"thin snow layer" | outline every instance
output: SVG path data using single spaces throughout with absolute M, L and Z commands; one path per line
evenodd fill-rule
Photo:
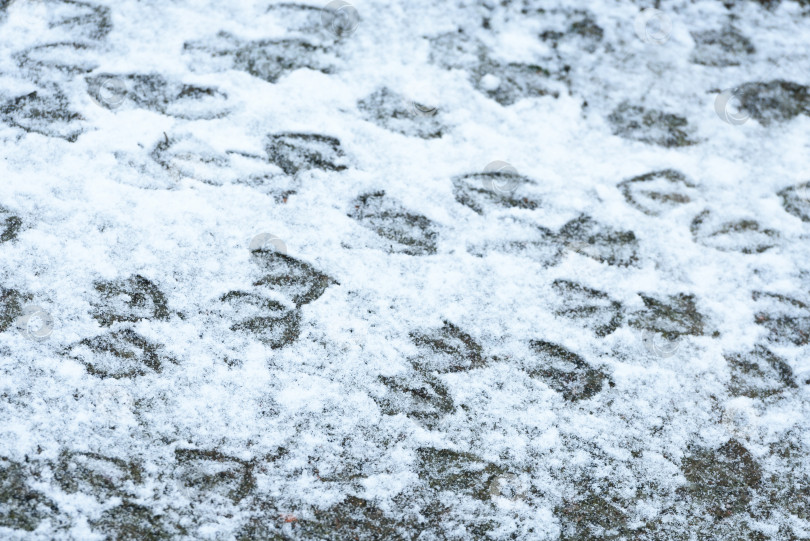
M 0 154 L 0 537 L 15 539 L 698 539 L 810 539 L 810 117 L 810 19 L 805 2 L 672 1 L 651 12 L 652 2 L 384 2 L 357 0 L 337 19 L 319 3 L 8 0 L 0 2 Z

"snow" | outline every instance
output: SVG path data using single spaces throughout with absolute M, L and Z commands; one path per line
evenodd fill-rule
M 561 539 L 646 536 L 706 535 L 732 539 L 758 532 L 773 539 L 804 538 L 810 530 L 807 502 L 810 401 L 810 224 L 808 139 L 810 98 L 799 115 L 769 122 L 752 116 L 739 126 L 724 122 L 714 110 L 717 93 L 751 82 L 808 84 L 808 7 L 789 0 L 771 6 L 677 1 L 658 6 L 661 26 L 641 36 L 651 3 L 355 1 L 359 24 L 339 38 L 324 27 L 323 5 L 268 2 L 16 0 L 0 7 L 0 121 L 0 235 L 0 302 L 0 538 L 123 539 L 124 525 L 165 538 L 379 538 L 384 537 Z M 719 457 L 708 474 L 734 476 L 738 466 L 760 481 L 721 498 L 728 516 L 689 479 L 704 449 L 720 457 L 732 439 L 750 453 L 730 467 Z M 734 52 L 737 64 L 713 66 L 693 62 L 694 33 L 730 26 L 752 42 L 754 53 Z M 685 118 L 688 144 L 675 144 L 665 120 L 638 128 L 613 120 L 622 103 Z M 54 322 L 49 336 L 19 322 L 25 306 L 39 306 Z M 509 182 L 482 182 L 499 160 L 521 177 L 517 189 Z M 531 341 L 552 343 L 576 357 L 548 361 Z M 120 94 L 94 94 L 95 76 L 113 76 Z M 358 104 L 384 87 L 383 103 L 363 111 Z M 679 333 L 672 356 L 660 352 L 672 327 Z M 137 275 L 150 285 L 132 292 L 120 284 Z M 683 181 L 641 177 L 671 168 Z M 256 330 L 256 317 L 274 318 L 268 335 Z M 67 120 L 36 114 L 40 110 L 76 113 Z M 105 377 L 110 365 L 141 368 Z M 103 309 L 119 315 L 111 325 L 98 316 Z M 36 102 L 14 102 L 37 90 Z M 641 336 L 660 340 L 651 350 Z M 116 341 L 107 351 L 97 337 Z

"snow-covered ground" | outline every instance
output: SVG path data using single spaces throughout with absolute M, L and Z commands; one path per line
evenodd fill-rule
M 0 0 L 0 539 L 810 539 L 810 5 L 801 1 L 371 1 L 312 3 L 192 0 Z

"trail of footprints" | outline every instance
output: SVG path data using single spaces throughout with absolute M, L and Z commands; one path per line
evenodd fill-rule
M 91 521 L 91 527 L 112 538 L 160 539 L 192 534 L 187 521 L 174 520 L 172 513 L 188 513 L 187 500 L 218 499 L 249 509 L 237 539 L 271 538 L 279 534 L 280 506 L 256 489 L 257 469 L 285 459 L 285 451 L 248 461 L 218 451 L 177 448 L 173 468 L 161 481 L 182 496 L 172 512 L 163 513 L 135 502 L 146 477 L 143 464 L 111 456 L 65 449 L 56 461 L 16 461 L 0 457 L 0 526 L 31 532 L 44 520 L 61 527 L 58 504 L 30 486 L 47 471 L 63 493 L 88 495 L 100 501 L 121 500 Z M 187 121 L 225 118 L 233 105 L 226 91 L 152 73 L 112 73 L 99 70 L 93 58 L 112 30 L 111 8 L 74 0 L 42 0 L 47 4 L 51 42 L 14 52 L 12 56 L 22 76 L 37 84 L 37 91 L 0 96 L 0 121 L 20 130 L 74 142 L 92 128 L 62 87 L 81 80 L 88 95 L 106 109 L 142 109 Z M 576 351 L 540 336 L 527 338 L 525 359 L 503 359 L 488 351 L 466 330 L 447 320 L 440 328 L 411 330 L 409 337 L 420 353 L 408 360 L 406 372 L 377 378 L 378 386 L 369 392 L 384 416 L 403 415 L 430 430 L 441 430 L 446 419 L 466 411 L 451 391 L 447 376 L 479 373 L 508 362 L 528 378 L 545 386 L 565 403 L 587 402 L 615 387 L 609 370 L 589 350 Z M 468 534 L 484 536 L 494 530 L 485 512 L 469 513 L 477 505 L 484 510 L 493 496 L 529 500 L 542 497 L 520 466 L 450 449 L 419 447 L 414 458 L 420 486 L 399 496 L 402 509 L 413 509 L 412 518 L 392 519 L 372 502 L 353 495 L 297 523 L 303 537 L 348 538 L 358 535 L 392 538 L 424 528 L 424 521 L 463 523 Z M 263 156 L 215 148 L 189 134 L 180 132 L 158 138 L 145 158 L 117 154 L 121 162 L 151 172 L 148 160 L 172 179 L 189 178 L 206 184 L 243 183 L 284 198 L 296 194 L 299 173 L 313 169 L 339 174 L 352 168 L 351 156 L 336 137 L 320 133 L 268 133 Z M 575 88 L 566 65 L 569 44 L 592 54 L 605 46 L 603 30 L 586 10 L 548 11 L 553 24 L 538 36 L 555 51 L 544 66 L 495 60 L 470 28 L 429 37 L 431 62 L 442 69 L 466 69 L 473 90 L 505 107 L 527 97 L 558 96 Z M 81 363 L 92 378 L 123 380 L 159 374 L 184 362 L 135 330 L 139 321 L 164 322 L 186 317 L 172 308 L 159 284 L 139 274 L 92 284 L 92 313 L 102 332 L 69 345 L 63 353 Z M 678 466 L 687 483 L 677 493 L 695 513 L 704 511 L 718 521 L 747 510 L 758 497 L 767 497 L 798 517 L 810 518 L 808 481 L 799 458 L 808 451 L 800 438 L 787 438 L 770 450 L 788 476 L 782 480 L 766 478 L 756 458 L 735 438 L 716 448 L 690 446 Z M 209 314 L 229 332 L 243 334 L 275 349 L 292 346 L 301 335 L 301 311 L 339 282 L 307 262 L 278 252 L 259 250 L 251 254 L 256 280 L 209 301 Z M 239 70 L 271 84 L 303 67 L 331 75 L 342 68 L 343 43 L 323 28 L 320 8 L 284 2 L 267 7 L 290 31 L 285 39 L 246 40 L 225 31 L 183 44 L 183 55 L 193 72 Z M 631 312 L 608 293 L 575 281 L 559 279 L 551 283 L 553 315 L 601 339 L 624 327 L 657 332 L 668 338 L 718 336 L 710 320 L 699 311 L 700 301 L 688 292 L 662 296 L 639 291 L 644 308 Z M 727 352 L 729 395 L 770 400 L 806 384 L 774 350 L 780 346 L 810 344 L 810 306 L 807 300 L 756 290 L 751 296 L 760 308 L 753 321 L 767 332 L 765 340 L 748 351 Z M 617 229 L 583 213 L 555 231 L 536 224 L 533 238 L 468 243 L 468 254 L 482 258 L 500 251 L 553 267 L 570 251 L 610 266 L 633 267 L 643 258 L 636 233 Z M 609 496 L 596 480 L 581 478 L 553 511 L 561 524 L 561 539 L 591 539 L 634 534 L 637 538 L 674 537 L 673 525 L 660 519 L 639 527 L 631 523 L 634 498 Z M 443 228 L 383 191 L 359 194 L 347 204 L 347 217 L 374 236 L 376 250 L 416 257 L 439 256 Z M 505 212 L 532 212 L 543 205 L 534 180 L 517 174 L 468 172 L 448 180 L 456 203 L 484 221 Z M 361 117 L 379 128 L 410 137 L 437 139 L 449 131 L 438 111 L 414 102 L 399 88 L 380 87 L 355 104 Z M 668 110 L 624 101 L 605 116 L 613 135 L 665 148 L 697 145 L 701 139 L 686 118 Z M 695 215 L 688 227 L 695 243 L 720 251 L 757 255 L 780 244 L 781 233 L 743 215 L 732 220 L 707 207 Z M 657 219 L 701 199 L 698 184 L 677 170 L 663 169 L 620 181 L 617 187 L 630 208 Z M 742 109 L 765 127 L 810 113 L 808 87 L 787 80 L 748 82 L 737 87 Z M 753 43 L 738 29 L 730 25 L 694 33 L 693 63 L 710 67 L 737 66 L 756 52 Z M 33 295 L 13 288 L 0 287 L 0 332 L 9 331 Z M 786 213 L 810 223 L 809 181 L 785 188 L 777 194 Z M 37 223 L 0 202 L 0 244 L 15 242 Z M 723 522 L 705 535 L 753 536 L 744 523 Z M 445 490 L 468 499 L 465 510 L 443 502 Z M 111 81 L 118 85 L 114 103 L 105 94 Z M 493 75 L 501 82 L 495 89 L 489 83 Z M 12 4 L 0 3 L 1 17 Z
M 136 502 L 147 478 L 142 464 L 96 453 L 65 451 L 56 460 L 17 462 L 0 457 L 0 524 L 22 531 L 33 531 L 41 521 L 54 521 L 59 528 L 57 504 L 29 485 L 32 479 L 51 477 L 66 494 L 84 494 L 104 503 L 114 503 L 89 522 L 93 529 L 112 538 L 164 539 L 193 533 L 194 523 L 189 511 L 196 504 L 219 502 L 240 506 L 248 512 L 237 534 L 238 539 L 272 538 L 279 534 L 285 516 L 271 495 L 256 495 L 256 471 L 286 459 L 285 450 L 249 461 L 210 450 L 177 448 L 174 453 L 174 468 L 165 473 L 172 481 L 164 489 L 173 502 L 159 511 Z M 497 461 L 489 461 L 473 453 L 425 446 L 416 448 L 414 466 L 421 484 L 417 491 L 411 489 L 398 495 L 396 504 L 405 512 L 395 519 L 370 501 L 353 495 L 296 521 L 302 535 L 331 538 L 377 535 L 395 538 L 424 529 L 424 521 L 440 520 L 456 524 L 463 518 L 467 531 L 486 536 L 495 526 L 486 513 L 493 497 L 527 502 L 544 495 L 532 482 L 532 471 Z M 686 483 L 674 490 L 679 500 L 693 512 L 706 511 L 716 522 L 695 523 L 693 527 L 729 537 L 745 538 L 752 533 L 745 522 L 724 520 L 757 506 L 757 498 L 766 497 L 800 517 L 807 517 L 807 477 L 801 466 L 801 456 L 806 450 L 799 438 L 787 436 L 770 450 L 785 472 L 783 478 L 769 478 L 747 447 L 733 437 L 718 447 L 689 445 L 679 466 Z M 628 494 L 613 496 L 601 486 L 604 481 L 585 472 L 575 474 L 574 491 L 564 496 L 554 511 L 560 522 L 562 539 L 590 539 L 605 535 L 669 538 L 678 535 L 677 525 L 660 519 L 639 526 L 631 521 L 638 499 Z M 596 452 L 591 458 L 598 463 L 606 460 Z M 463 504 L 452 503 L 462 497 Z
M 0 515 L 1 524 L 23 530 L 33 530 L 42 520 L 57 520 L 58 505 L 28 485 L 30 467 L 49 471 L 63 492 L 89 494 L 101 501 L 122 500 L 92 522 L 93 528 L 110 535 L 155 535 L 160 538 L 188 533 L 185 525 L 134 501 L 144 475 L 140 464 L 101 454 L 65 450 L 56 463 L 21 464 L 4 459 L 0 464 L 0 497 L 7 511 Z M 380 393 L 373 396 L 384 415 L 405 415 L 430 430 L 441 430 L 444 418 L 463 412 L 444 379 L 445 374 L 473 373 L 505 361 L 489 353 L 470 333 L 448 321 L 438 328 L 413 330 L 409 338 L 421 353 L 409 360 L 410 370 L 393 377 L 379 377 Z M 147 341 L 127 327 L 143 319 L 160 321 L 181 316 L 170 309 L 165 295 L 156 284 L 139 274 L 127 278 L 94 283 L 93 317 L 106 332 L 71 348 L 93 377 L 131 378 L 159 371 L 164 364 L 180 362 L 159 353 L 161 346 Z M 307 263 L 277 252 L 257 251 L 253 253 L 258 278 L 244 291 L 231 291 L 219 299 L 234 332 L 247 332 L 276 348 L 290 344 L 297 337 L 297 310 L 321 296 L 334 281 Z M 493 496 L 523 499 L 541 496 L 518 466 L 485 460 L 473 454 L 438 448 L 418 448 L 416 467 L 424 486 L 416 493 L 402 494 L 403 504 L 413 497 L 421 517 L 469 517 L 464 509 L 444 505 L 442 494 L 447 491 L 485 509 Z M 678 489 L 689 505 L 704 508 L 719 519 L 747 509 L 756 493 L 768 493 L 803 513 L 802 498 L 761 477 L 760 466 L 741 443 L 732 439 L 718 449 L 699 447 L 690 450 L 680 464 L 688 485 Z M 255 494 L 255 469 L 262 462 L 283 459 L 283 455 L 247 462 L 215 450 L 177 449 L 169 488 L 180 492 L 179 513 L 186 498 L 248 505 L 253 512 L 238 534 L 246 539 L 274 531 L 278 510 L 269 498 Z M 640 293 L 645 307 L 630 315 L 605 293 L 565 279 L 552 284 L 560 299 L 559 315 L 589 329 L 597 336 L 605 336 L 624 324 L 641 329 L 652 329 L 674 336 L 711 334 L 711 325 L 697 309 L 694 297 L 687 294 L 660 297 Z M 547 385 L 562 401 L 574 403 L 592 398 L 615 386 L 608 371 L 596 359 L 538 337 L 527 342 L 530 355 L 516 364 L 528 377 Z M 762 345 L 751 351 L 726 356 L 732 374 L 727 392 L 732 395 L 768 399 L 808 382 L 798 382 L 787 363 Z M 583 538 L 602 528 L 628 533 L 633 502 L 609 500 L 596 489 L 575 494 L 556 508 L 565 539 Z M 370 502 L 353 496 L 332 507 L 318 511 L 300 524 L 302 532 L 349 535 L 359 532 L 396 532 L 416 524 L 388 517 Z M 754 299 L 764 304 L 756 322 L 772 330 L 771 342 L 806 343 L 810 314 L 802 302 L 776 294 L 756 293 Z M 14 290 L 3 290 L 3 321 L 8 322 L 26 297 Z M 494 525 L 476 519 L 465 526 L 484 534 Z M 283 303 L 263 296 L 266 288 L 275 288 L 287 299 Z M 644 527 L 663 535 L 668 524 L 658 523 Z

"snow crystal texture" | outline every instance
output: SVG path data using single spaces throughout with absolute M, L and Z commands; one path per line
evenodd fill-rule
M 0 0 L 0 539 L 635 539 L 810 539 L 810 5 L 806 0 L 619 2 L 513 0 L 298 2 L 185 0 Z

